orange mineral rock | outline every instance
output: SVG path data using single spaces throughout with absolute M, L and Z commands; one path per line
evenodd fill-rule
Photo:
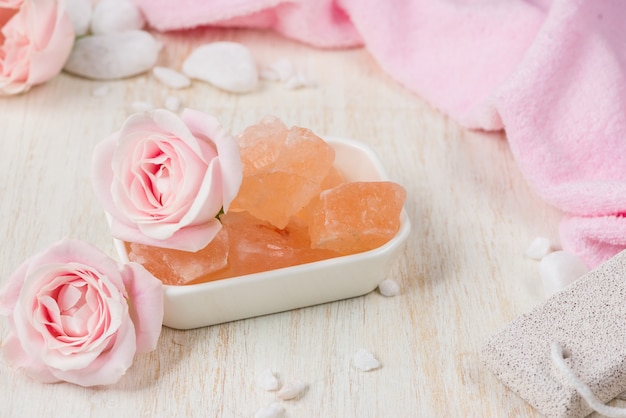
M 379 247 L 391 239 L 399 231 L 401 211 L 406 197 L 406 191 L 402 186 L 391 182 L 351 182 L 323 191 L 307 210 L 310 218 L 309 225 L 309 230 L 312 248 L 327 249 L 336 251 L 342 254 L 352 254 L 365 251 Z
M 308 129 L 296 127 L 289 129 L 279 120 L 273 117 L 268 117 L 248 128 L 237 138 L 244 168 L 244 177 L 238 194 L 231 207 L 234 210 L 244 210 L 256 217 L 269 222 L 280 229 L 284 228 L 292 217 L 308 204 L 311 199 L 321 191 L 321 183 L 328 175 L 334 161 L 334 149 Z
M 229 236 L 223 227 L 214 239 L 204 248 L 195 253 L 177 250 L 154 247 L 133 243 L 127 243 L 126 246 L 130 261 L 134 261 L 141 264 L 156 277 L 160 279 L 164 284 L 177 285 L 187 284 L 200 278 L 224 272 L 228 268 L 229 244 Z
M 323 249 L 311 249 L 307 225 L 294 218 L 285 228 L 280 229 L 245 212 L 229 212 L 221 217 L 230 239 L 229 262 L 239 275 L 269 270 L 301 264 L 338 256 L 336 252 Z

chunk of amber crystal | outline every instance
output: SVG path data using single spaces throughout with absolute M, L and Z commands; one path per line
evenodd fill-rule
M 317 261 L 338 256 L 339 254 L 331 250 L 311 248 L 307 225 L 294 217 L 285 228 L 280 229 L 245 212 L 234 212 L 230 211 L 220 217 L 229 237 L 229 267 L 233 276 L 248 274 Z
M 308 204 L 311 199 L 321 192 L 320 184 L 328 175 L 334 161 L 334 150 L 324 141 L 308 129 L 296 127 L 289 129 L 279 120 L 273 117 L 267 117 L 260 122 L 246 129 L 238 138 L 244 173 L 243 180 L 238 194 L 230 208 L 237 210 L 244 210 L 256 217 L 269 222 L 280 229 L 284 228 L 292 217 Z
M 398 232 L 400 225 L 400 215 L 406 196 L 406 191 L 402 186 L 391 182 L 352 182 L 342 184 L 331 189 L 323 191 L 307 210 L 309 217 L 309 231 L 312 248 L 327 249 L 344 254 L 351 254 L 366 251 L 379 247 L 391 239 Z
M 228 265 L 229 249 L 229 237 L 227 232 L 223 227 L 211 242 L 204 248 L 195 253 L 191 252 L 155 247 L 134 243 L 127 243 L 126 248 L 130 260 L 141 264 L 156 277 L 166 284 L 179 285 L 186 284 L 201 277 L 215 276 L 226 273 Z

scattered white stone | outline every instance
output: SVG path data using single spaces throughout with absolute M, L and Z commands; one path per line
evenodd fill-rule
M 589 271 L 588 267 L 575 255 L 564 251 L 555 251 L 542 258 L 538 265 L 539 272 L 544 288 L 546 296 L 549 297 L 562 290 Z
M 317 87 L 317 83 L 313 80 L 304 74 L 300 72 L 298 72 L 286 80 L 285 85 L 288 89 L 295 90 L 293 89 L 310 88 Z
M 286 81 L 293 76 L 295 72 L 294 67 L 291 61 L 287 58 L 283 58 L 278 60 L 262 70 L 260 75 L 262 79 L 273 81 Z
M 149 111 L 154 109 L 154 107 L 151 103 L 144 101 L 134 101 L 131 105 L 132 110 L 135 112 L 144 112 Z
M 224 90 L 236 93 L 246 93 L 256 89 L 258 82 L 258 72 L 253 58 L 249 50 L 244 45 L 233 42 L 216 42 L 203 45 L 194 50 L 183 63 L 182 72 L 190 78 L 204 81 Z
M 536 260 L 540 260 L 551 252 L 551 244 L 550 240 L 544 237 L 536 237 L 531 243 L 524 254 L 528 257 Z
M 395 281 L 391 279 L 385 279 L 379 284 L 378 288 L 380 293 L 384 296 L 389 297 L 396 296 L 400 294 L 400 288 L 399 284 Z
M 299 380 L 293 380 L 286 382 L 276 394 L 277 398 L 283 400 L 287 400 L 295 398 L 301 394 L 306 389 L 307 385 L 303 382 Z
M 276 402 L 261 408 L 258 410 L 254 416 L 254 418 L 280 418 L 284 416 L 285 412 L 285 409 L 280 403 Z
M 353 358 L 353 362 L 354 366 L 360 370 L 365 371 L 370 371 L 379 368 L 380 364 L 378 360 L 374 357 L 372 353 L 364 349 L 359 349 L 355 354 Z
M 82 36 L 88 33 L 91 21 L 93 4 L 92 5 L 92 0 L 66 0 L 66 4 L 65 9 L 68 16 L 73 25 L 76 36 Z
M 114 33 L 131 30 L 137 30 L 142 29 L 145 25 L 145 20 L 139 9 L 132 0 L 99 0 L 94 7 L 91 20 L 91 33 L 96 34 Z
M 274 374 L 270 369 L 264 369 L 257 377 L 256 382 L 258 387 L 267 391 L 273 391 L 277 390 L 279 386 L 279 382 L 277 378 Z
M 76 40 L 73 50 L 64 67 L 66 72 L 92 79 L 101 79 L 105 80 L 125 78 L 145 72 L 152 68 L 156 62 L 161 46 L 150 34 L 144 31 L 136 30 L 102 35 L 87 36 Z
M 181 101 L 178 97 L 172 96 L 168 96 L 165 100 L 164 104 L 165 108 L 173 112 L 178 112 L 180 109 L 182 105 Z
M 95 88 L 92 91 L 92 95 L 97 97 L 101 97 L 105 96 L 109 94 L 111 90 L 110 86 L 105 84 Z
M 158 67 L 154 67 L 152 71 L 156 79 L 169 87 L 177 89 L 185 88 L 190 86 L 191 82 L 189 78 L 183 74 L 169 68 L 157 66 Z
M 271 70 L 267 68 L 264 68 L 260 70 L 259 74 L 259 78 L 264 80 L 275 81 L 280 81 L 277 74 Z

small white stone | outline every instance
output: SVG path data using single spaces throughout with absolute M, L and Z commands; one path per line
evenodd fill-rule
M 132 110 L 135 112 L 144 112 L 149 111 L 154 109 L 154 107 L 151 103 L 144 101 L 134 101 L 131 105 Z
M 277 74 L 273 71 L 272 70 L 267 68 L 264 68 L 260 70 L 259 74 L 259 78 L 264 80 L 275 81 L 280 81 Z
M 539 260 L 546 256 L 551 250 L 551 244 L 550 240 L 544 237 L 536 237 L 531 243 L 527 249 L 525 255 L 530 258 L 537 260 Z
M 93 4 L 92 6 L 92 0 L 66 0 L 66 4 L 65 9 L 68 16 L 73 25 L 76 36 L 81 36 L 88 33 L 91 21 Z
M 378 360 L 374 357 L 372 353 L 364 349 L 359 349 L 355 354 L 353 358 L 353 362 L 354 366 L 360 370 L 365 371 L 370 371 L 379 368 L 380 364 Z
M 107 95 L 110 93 L 111 89 L 109 85 L 104 84 L 100 86 L 93 89 L 92 91 L 92 95 L 98 97 L 102 97 Z
M 400 288 L 399 284 L 395 281 L 391 279 L 385 279 L 379 284 L 378 288 L 380 293 L 384 296 L 390 297 L 400 295 Z
M 114 33 L 131 30 L 137 30 L 142 29 L 145 25 L 145 20 L 139 9 L 132 0 L 99 0 L 95 5 L 91 20 L 91 33 L 96 34 Z
M 171 88 L 179 89 L 189 87 L 191 83 L 190 79 L 185 75 L 174 70 L 169 68 L 157 66 L 153 68 L 152 72 L 157 80 Z
M 555 251 L 542 258 L 538 265 L 539 272 L 544 288 L 546 296 L 549 297 L 562 290 L 588 272 L 589 268 L 575 255 L 564 251 Z
M 299 380 L 293 380 L 286 382 L 276 394 L 277 398 L 283 400 L 287 400 L 295 398 L 301 394 L 306 389 L 307 385 L 303 382 Z
M 293 76 L 295 71 L 292 62 L 286 58 L 282 58 L 273 63 L 268 67 L 264 68 L 261 73 L 261 78 L 272 81 L 286 81 Z
M 285 85 L 288 89 L 295 90 L 293 89 L 309 88 L 316 87 L 317 83 L 301 72 L 300 71 L 286 80 Z
M 66 72 L 92 79 L 101 79 L 105 80 L 125 78 L 145 72 L 152 68 L 156 62 L 161 46 L 150 34 L 144 31 L 130 31 L 100 35 L 87 36 L 76 40 L 73 50 L 64 67 Z
M 254 416 L 254 418 L 280 418 L 284 416 L 285 412 L 285 409 L 280 403 L 276 402 L 261 408 L 258 410 Z
M 258 83 L 258 72 L 253 58 L 249 50 L 243 45 L 233 42 L 216 42 L 203 45 L 194 50 L 183 63 L 182 72 L 190 78 L 204 81 L 226 91 L 237 93 L 246 93 L 255 90 Z
M 168 96 L 165 100 L 164 104 L 165 108 L 173 112 L 177 112 L 179 111 L 182 104 L 180 99 L 178 97 L 172 96 Z
M 279 382 L 273 372 L 269 369 L 264 369 L 257 377 L 256 382 L 258 387 L 267 391 L 273 391 L 277 390 L 279 386 Z

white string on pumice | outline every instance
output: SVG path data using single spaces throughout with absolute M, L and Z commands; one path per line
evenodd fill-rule
M 564 351 L 560 344 L 553 342 L 551 345 L 551 355 L 553 363 L 555 364 L 568 381 L 593 410 L 598 413 L 610 418 L 626 418 L 626 408 L 613 407 L 605 404 L 595 396 L 589 387 L 576 376 L 571 368 L 565 363 Z

